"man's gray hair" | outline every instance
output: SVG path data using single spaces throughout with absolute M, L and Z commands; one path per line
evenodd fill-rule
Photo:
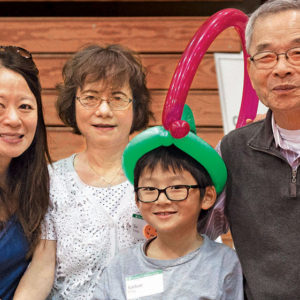
M 247 51 L 249 51 L 250 46 L 252 38 L 254 26 L 257 19 L 263 15 L 279 13 L 279 12 L 289 10 L 295 10 L 300 9 L 300 0 L 269 0 L 262 5 L 252 13 L 248 21 L 245 32 L 246 44 Z

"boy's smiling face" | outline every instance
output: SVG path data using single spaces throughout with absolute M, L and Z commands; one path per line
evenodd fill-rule
M 157 230 L 158 234 L 163 233 L 174 234 L 180 234 L 180 232 L 191 233 L 196 232 L 198 217 L 200 213 L 202 205 L 202 201 L 200 199 L 200 189 L 196 188 L 189 189 L 189 194 L 186 200 L 180 201 L 172 201 L 168 200 L 165 194 L 161 193 L 157 201 L 150 203 L 143 203 L 137 200 L 137 205 L 144 219 Z M 189 172 L 185 170 L 173 172 L 173 170 L 163 170 L 160 165 L 157 165 L 152 172 L 146 168 L 141 174 L 138 184 L 139 187 L 153 187 L 161 189 L 174 185 L 197 185 L 197 182 L 193 176 Z

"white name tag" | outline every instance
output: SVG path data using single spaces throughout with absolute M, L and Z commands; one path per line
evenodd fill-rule
M 144 228 L 147 223 L 143 220 L 142 216 L 138 214 L 133 214 L 132 217 L 132 236 L 137 239 L 145 240 L 145 235 L 144 237 L 143 230 Z
M 157 271 L 134 275 L 135 276 L 126 277 L 126 295 L 128 300 L 146 296 L 154 295 L 155 294 L 162 293 L 163 291 L 163 273 L 162 269 Z

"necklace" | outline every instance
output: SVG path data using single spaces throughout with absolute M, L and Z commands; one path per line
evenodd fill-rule
M 104 182 L 107 184 L 107 188 L 111 188 L 112 187 L 112 183 L 116 180 L 116 177 L 120 172 L 122 168 L 122 166 L 118 168 L 116 173 L 114 174 L 113 175 L 111 180 L 107 180 L 104 176 L 101 175 L 93 168 L 88 159 L 87 160 L 88 164 L 90 168 L 94 173 L 95 174 Z

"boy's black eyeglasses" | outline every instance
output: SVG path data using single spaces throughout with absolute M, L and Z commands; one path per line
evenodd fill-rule
M 146 203 L 154 202 L 157 201 L 161 193 L 165 194 L 168 200 L 175 201 L 181 201 L 186 200 L 189 194 L 189 190 L 192 188 L 201 188 L 201 186 L 197 185 L 172 185 L 174 186 L 169 186 L 163 189 L 159 189 L 154 187 L 147 186 L 149 187 L 139 187 L 134 190 L 137 194 L 138 201 Z
M 0 44 L 0 52 L 2 52 L 9 51 L 14 52 L 18 54 L 24 58 L 28 59 L 32 59 L 32 57 L 31 53 L 27 50 L 21 47 L 15 46 L 1 46 Z

